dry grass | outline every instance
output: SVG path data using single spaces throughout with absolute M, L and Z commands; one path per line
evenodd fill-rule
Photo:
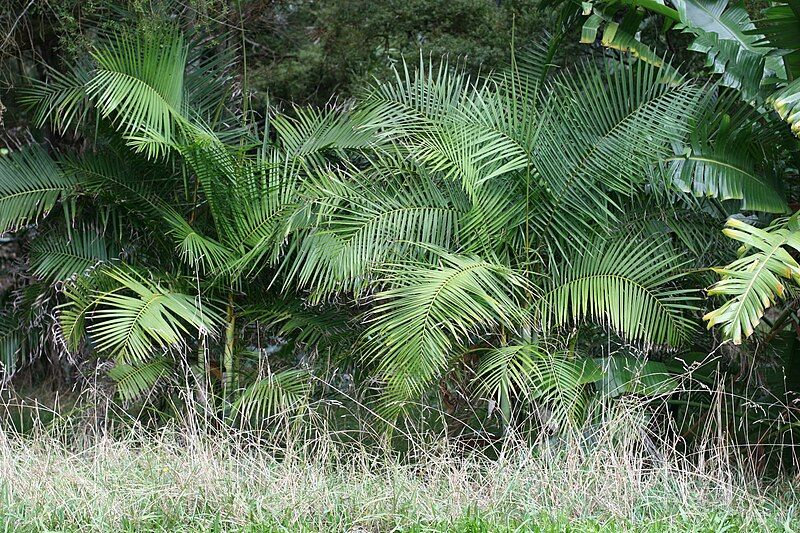
M 585 431 L 560 441 L 533 447 L 510 438 L 496 460 L 460 453 L 443 441 L 414 445 L 404 459 L 380 446 L 342 445 L 323 432 L 300 437 L 288 429 L 276 431 L 267 439 L 235 431 L 211 432 L 188 424 L 147 432 L 135 430 L 113 437 L 77 437 L 51 429 L 35 431 L 24 437 L 0 432 L 0 504 L 4 529 L 100 531 L 119 530 L 383 531 L 398 530 L 427 531 L 524 531 L 599 530 L 798 531 L 797 497 L 789 483 L 765 487 L 757 482 L 750 466 L 720 442 L 710 441 L 701 457 L 686 458 L 668 443 L 655 441 L 642 430 L 636 405 L 620 409 L 589 436 Z

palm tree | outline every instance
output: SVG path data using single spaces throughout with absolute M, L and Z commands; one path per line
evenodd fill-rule
M 103 128 L 94 148 L 78 157 L 50 154 L 35 146 L 0 159 L 0 228 L 5 232 L 38 223 L 30 254 L 31 271 L 57 305 L 58 335 L 72 352 L 100 354 L 117 362 L 112 374 L 124 399 L 138 398 L 157 385 L 188 374 L 207 385 L 219 363 L 224 410 L 260 417 L 301 405 L 314 384 L 301 361 L 265 355 L 263 329 L 306 346 L 324 347 L 379 383 L 381 412 L 392 418 L 433 389 L 445 390 L 453 380 L 500 407 L 502 421 L 510 421 L 513 402 L 565 400 L 574 414 L 588 387 L 618 373 L 626 390 L 662 390 L 671 383 L 658 364 L 609 354 L 632 346 L 642 354 L 691 344 L 699 308 L 697 268 L 720 256 L 712 229 L 734 208 L 785 212 L 781 188 L 755 171 L 767 165 L 771 139 L 757 137 L 743 114 L 725 113 L 732 101 L 725 91 L 692 83 L 671 68 L 633 61 L 590 63 L 573 72 L 552 74 L 551 54 L 544 45 L 514 59 L 511 69 L 484 80 L 471 79 L 443 65 L 437 69 L 422 61 L 415 72 L 406 66 L 393 83 L 378 84 L 353 106 L 270 114 L 260 131 L 227 100 L 225 62 L 185 42 L 178 31 L 119 36 L 96 47 L 91 68 L 77 67 L 32 90 L 26 100 L 40 120 L 63 132 L 98 118 Z M 6 358 L 19 352 L 21 327 L 2 328 Z M 648 376 L 651 389 L 628 386 L 635 373 Z M 614 349 L 598 350 L 593 336 L 602 332 Z M 753 150 L 732 149 L 747 135 Z

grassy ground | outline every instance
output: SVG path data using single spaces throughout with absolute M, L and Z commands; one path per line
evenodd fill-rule
M 728 448 L 710 441 L 706 453 L 689 461 L 662 442 L 657 448 L 623 416 L 607 423 L 587 441 L 584 436 L 538 447 L 509 443 L 496 461 L 462 454 L 440 441 L 412 447 L 410 460 L 376 447 L 336 444 L 324 432 L 286 440 L 290 432 L 278 432 L 256 444 L 252 436 L 228 431 L 211 433 L 193 426 L 166 428 L 155 433 L 134 430 L 112 437 L 77 436 L 47 429 L 22 436 L 0 431 L 0 525 L 8 531 L 366 531 L 800 531 L 800 502 L 789 480 L 766 487 L 756 482 L 746 462 L 736 461 Z M 640 453 L 646 443 L 649 453 Z

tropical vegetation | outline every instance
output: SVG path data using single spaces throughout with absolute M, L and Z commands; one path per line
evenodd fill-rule
M 18 248 L 0 288 L 0 356 L 5 384 L 66 374 L 79 385 L 120 405 L 102 416 L 156 427 L 197 415 L 221 427 L 258 430 L 262 440 L 287 421 L 294 428 L 370 429 L 374 443 L 386 438 L 410 454 L 412 434 L 437 434 L 492 450 L 518 436 L 525 442 L 571 442 L 576 430 L 587 439 L 619 405 L 639 401 L 638 421 L 688 454 L 704 449 L 715 431 L 754 451 L 753 471 L 785 474 L 797 467 L 793 443 L 798 434 L 800 233 L 797 193 L 800 92 L 800 3 L 772 2 L 762 10 L 721 0 L 565 2 L 528 14 L 523 24 L 542 24 L 535 36 L 510 32 L 507 57 L 484 70 L 467 61 L 417 52 L 399 57 L 387 41 L 351 80 L 327 84 L 347 86 L 341 99 L 301 98 L 312 105 L 286 104 L 298 87 L 285 85 L 273 102 L 256 79 L 270 68 L 251 65 L 261 45 L 248 36 L 248 3 L 231 2 L 224 25 L 163 3 L 160 14 L 114 3 L 120 24 L 89 21 L 84 41 L 23 77 L 24 45 L 16 42 L 19 64 L 3 58 L 19 132 L 9 129 L 0 161 L 0 229 Z M 355 6 L 341 1 L 313 13 L 321 18 Z

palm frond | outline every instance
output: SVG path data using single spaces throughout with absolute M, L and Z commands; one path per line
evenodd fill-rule
M 356 113 L 354 118 L 352 110 L 330 107 L 322 110 L 295 108 L 293 116 L 279 114 L 273 117 L 270 123 L 277 133 L 282 150 L 291 157 L 313 158 L 325 150 L 329 150 L 340 153 L 344 150 L 366 148 L 372 144 L 374 133 L 372 128 L 361 125 L 367 120 Z
M 438 185 L 425 175 L 413 180 L 390 180 L 355 173 L 346 182 L 332 176 L 316 181 L 311 192 L 318 199 L 322 218 L 313 232 L 307 235 L 292 259 L 294 266 L 288 275 L 303 287 L 313 288 L 316 295 L 322 296 L 336 292 L 351 291 L 357 294 L 375 280 L 377 272 L 386 264 L 423 254 L 425 246 L 434 246 L 444 249 L 453 249 L 459 239 L 458 218 L 466 214 L 469 205 L 455 191 Z M 380 167 L 383 172 L 390 170 L 385 163 Z
M 584 405 L 584 393 L 585 385 L 603 378 L 599 367 L 591 358 L 576 358 L 565 352 L 554 350 L 535 344 L 521 344 L 489 349 L 482 357 L 474 381 L 480 390 L 494 400 L 500 407 L 509 406 L 503 414 L 506 419 L 510 418 L 510 404 L 512 397 L 529 404 L 537 400 L 549 402 L 552 410 L 558 414 L 558 423 L 563 422 L 562 417 L 578 413 Z
M 675 143 L 675 154 L 663 160 L 676 188 L 699 197 L 711 197 L 723 200 L 740 199 L 742 209 L 779 213 L 785 213 L 788 209 L 775 163 L 779 158 L 775 152 L 777 140 L 769 129 L 771 125 L 759 118 L 759 113 L 752 107 L 739 105 L 737 93 L 727 93 L 706 107 L 706 111 L 691 121 L 691 131 L 686 143 Z
M 233 405 L 233 410 L 246 420 L 260 420 L 281 415 L 288 415 L 306 402 L 312 390 L 311 382 L 307 371 L 298 369 L 290 369 L 277 372 L 271 372 L 264 378 L 254 383 L 242 392 Z
M 47 68 L 45 81 L 34 81 L 31 86 L 23 89 L 19 100 L 22 105 L 32 109 L 34 123 L 40 127 L 49 122 L 58 133 L 66 133 L 71 127 L 76 129 L 86 121 L 90 108 L 90 103 L 86 89 L 91 79 L 91 71 L 86 65 L 78 63 L 73 65 L 64 73 L 51 68 Z
M 74 341 L 80 334 L 82 322 L 88 322 L 86 330 L 97 351 L 117 357 L 120 361 L 132 364 L 148 360 L 157 348 L 163 351 L 184 345 L 189 338 L 211 334 L 222 321 L 218 311 L 212 304 L 171 289 L 157 282 L 148 280 L 128 269 L 108 268 L 102 274 L 117 284 L 112 290 L 95 291 L 89 296 L 74 290 L 65 291 L 69 301 L 61 307 L 60 319 L 66 336 Z
M 526 291 L 532 290 L 526 280 L 511 269 L 473 257 L 461 257 L 441 252 L 440 266 L 436 267 L 422 264 L 400 265 L 389 274 L 389 284 L 395 286 L 374 296 L 376 304 L 369 317 L 370 326 L 364 334 L 368 346 L 367 353 L 378 362 L 378 374 L 386 383 L 384 402 L 387 412 L 396 414 L 402 409 L 405 401 L 419 396 L 447 367 L 453 349 L 473 337 L 494 328 L 504 327 L 513 330 L 526 321 L 521 311 Z
M 769 64 L 766 57 L 771 48 L 762 45 L 759 35 L 754 35 L 752 31 L 755 27 L 743 5 L 735 4 L 729 5 L 728 0 L 682 0 L 676 4 L 684 30 L 696 36 L 689 49 L 707 54 L 708 59 L 707 63 L 713 73 L 722 75 L 720 82 L 724 85 L 741 91 L 746 100 L 751 100 L 761 92 L 761 82 L 765 75 L 765 69 Z
M 58 232 L 39 237 L 32 242 L 30 253 L 30 267 L 35 275 L 50 282 L 66 280 L 76 275 L 82 274 L 91 268 L 115 258 L 119 256 L 119 250 L 112 242 L 108 242 L 102 233 L 98 232 L 95 228 L 88 227 L 72 230 L 68 236 Z
M 51 211 L 56 205 L 76 192 L 74 179 L 64 173 L 43 149 L 36 144 L 5 156 L 0 156 L 0 233 L 17 230 L 26 225 L 33 223 Z
M 599 392 L 605 397 L 612 398 L 627 394 L 632 394 L 644 396 L 658 396 L 674 391 L 678 385 L 678 380 L 669 370 L 666 364 L 656 361 L 650 361 L 628 356 L 616 355 L 609 357 L 596 359 L 596 363 L 601 370 L 602 379 L 597 379 Z
M 125 402 L 130 402 L 138 400 L 152 392 L 157 385 L 170 377 L 173 365 L 169 359 L 162 357 L 157 357 L 149 361 L 136 364 L 130 364 L 122 362 L 117 363 L 107 374 L 116 383 L 116 391 L 121 400 Z
M 109 117 L 124 135 L 131 140 L 133 147 L 138 151 L 144 151 L 150 159 L 165 154 L 179 129 L 187 124 L 184 106 L 184 74 L 187 58 L 187 49 L 179 32 L 171 31 L 163 33 L 146 32 L 135 36 L 123 35 L 109 41 L 94 51 L 93 56 L 98 66 L 86 89 L 89 96 L 104 117 Z
M 551 280 L 539 305 L 541 327 L 545 331 L 568 324 L 573 324 L 588 320 L 607 325 L 631 339 L 656 344 L 680 345 L 686 341 L 693 328 L 692 320 L 685 313 L 698 309 L 692 303 L 700 299 L 694 291 L 676 287 L 674 282 L 683 276 L 682 262 L 665 239 L 649 239 L 627 238 L 620 240 L 601 240 L 579 257 L 571 258 L 569 262 L 555 266 Z
M 607 227 L 613 220 L 614 205 L 609 196 L 609 190 L 628 196 L 632 189 L 643 182 L 648 170 L 661 158 L 671 155 L 671 143 L 681 140 L 688 131 L 688 120 L 697 112 L 701 93 L 700 88 L 690 83 L 663 77 L 663 71 L 647 63 L 637 62 L 631 66 L 621 65 L 601 71 L 591 65 L 572 76 L 560 76 L 547 102 L 535 144 L 534 164 L 546 186 L 547 196 L 535 206 L 534 221 L 540 233 L 559 247 L 586 245 L 598 227 Z

